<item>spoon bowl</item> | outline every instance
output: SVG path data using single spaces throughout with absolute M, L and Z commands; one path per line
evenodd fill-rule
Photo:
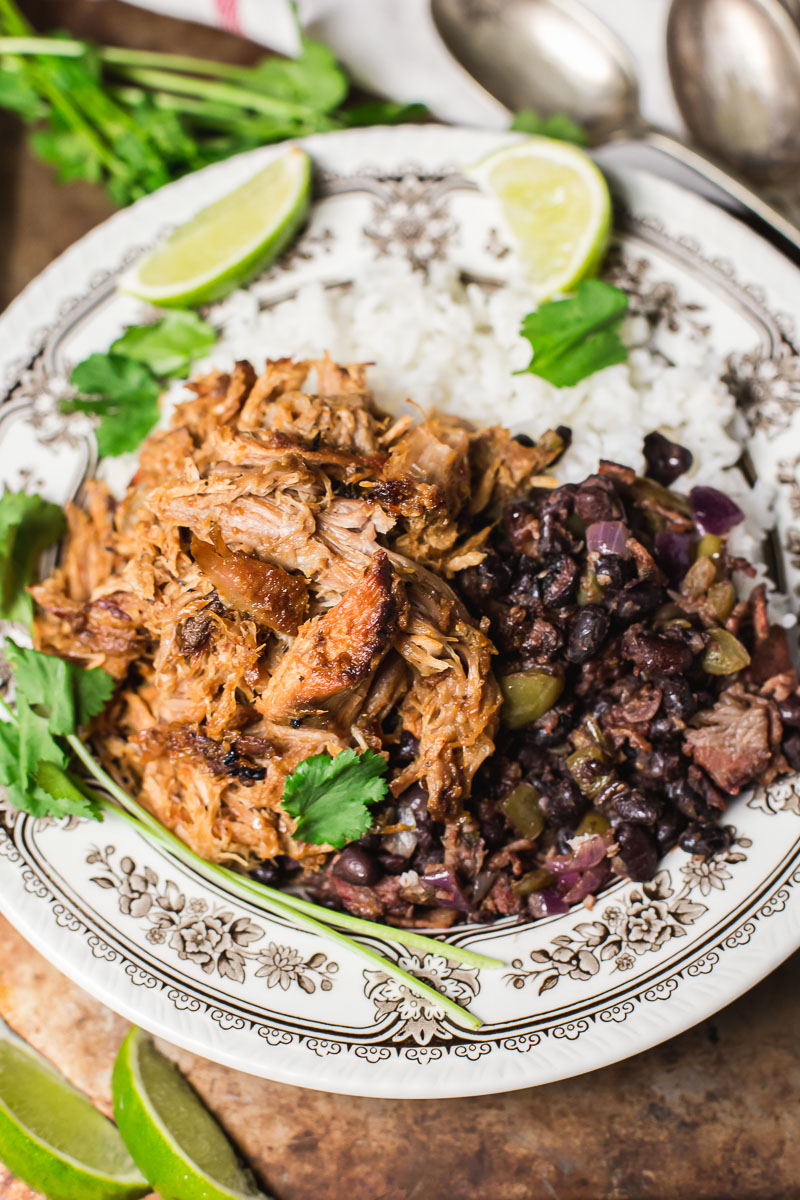
M 647 124 L 640 113 L 635 67 L 624 45 L 577 0 L 430 0 L 432 18 L 443 42 L 455 60 L 491 94 L 512 111 L 527 107 L 544 116 L 563 111 L 586 129 L 591 144 L 598 145 L 614 138 L 636 139 L 678 163 L 709 184 L 728 201 L 742 206 L 763 232 L 800 263 L 800 230 L 737 176 L 678 137 Z M 786 76 L 784 83 L 759 93 L 759 113 L 766 112 L 766 91 L 775 99 L 783 86 L 778 155 L 770 149 L 770 170 L 790 161 L 796 145 L 800 165 L 800 30 L 778 0 L 673 0 L 670 21 L 674 43 L 670 61 L 685 87 L 678 97 L 701 123 L 706 118 L 700 102 L 702 64 L 711 53 L 720 60 L 715 69 L 716 99 L 714 128 L 732 139 L 747 104 L 738 106 L 735 120 L 724 119 L 725 97 L 733 93 L 729 73 L 750 56 L 746 79 L 779 63 Z M 754 118 L 747 128 L 747 148 L 737 160 L 750 167 L 758 165 L 752 149 L 759 136 L 766 136 L 765 120 Z M 767 26 L 745 16 L 750 8 L 760 17 L 773 17 L 784 44 L 781 52 L 773 33 L 759 39 Z M 715 50 L 713 13 L 719 13 L 724 38 Z M 692 51 L 693 30 L 702 32 L 702 56 Z M 730 147 L 723 137 L 715 135 L 714 148 L 724 155 Z M 706 14 L 706 24 L 688 25 L 694 10 Z M 745 39 L 732 58 L 735 36 Z M 741 14 L 739 27 L 725 10 Z
M 782 182 L 800 171 L 800 31 L 781 0 L 673 0 L 667 27 L 667 53 L 673 89 L 683 118 L 698 144 L 729 161 L 739 171 L 761 182 Z
M 431 11 L 436 28 L 451 53 L 474 78 L 512 111 L 530 107 L 544 115 L 563 111 L 585 128 L 592 144 L 599 144 L 639 123 L 638 83 L 627 51 L 611 30 L 574 0 L 431 0 Z

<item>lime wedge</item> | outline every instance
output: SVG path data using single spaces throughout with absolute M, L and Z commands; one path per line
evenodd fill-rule
M 44 1058 L 22 1042 L 4 1038 L 0 1042 L 0 1160 L 33 1189 L 55 1200 L 133 1200 L 151 1190 L 138 1171 L 114 1125 L 96 1109 L 85 1095 L 76 1089 Z
M 291 147 L 243 185 L 201 211 L 172 233 L 164 245 L 142 259 L 119 280 L 121 290 L 147 302 L 164 307 L 196 305 L 220 298 L 274 261 L 295 236 L 306 219 L 310 203 L 311 163 L 308 155 L 296 147 Z
M 121 1132 L 139 1167 L 159 1194 L 167 1200 L 265 1200 L 248 1170 L 242 1166 L 232 1145 L 175 1065 L 157 1050 L 150 1036 L 134 1027 L 123 1042 L 114 1066 L 112 1084 L 115 1116 Z
M 611 202 L 607 184 L 601 172 L 584 152 L 573 145 L 543 137 L 535 137 L 492 153 L 464 173 L 499 201 L 503 224 L 523 259 L 537 300 L 542 301 L 557 293 L 568 290 L 580 280 L 596 273 L 608 246 L 611 226 Z

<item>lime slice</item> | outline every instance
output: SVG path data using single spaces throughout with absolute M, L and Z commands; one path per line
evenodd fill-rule
M 569 289 L 580 280 L 595 273 L 607 249 L 611 226 L 611 203 L 608 187 L 602 173 L 585 153 L 573 145 L 543 137 L 534 137 L 491 154 L 464 172 L 499 202 L 504 224 L 524 261 L 538 302 Z
M 0 1040 L 0 1160 L 35 1191 L 43 1193 L 52 1200 L 132 1200 L 149 1192 L 150 1188 L 139 1173 L 116 1128 L 42 1056 L 21 1042 L 4 1038 Z
M 163 307 L 196 305 L 220 298 L 274 261 L 295 236 L 306 219 L 310 203 L 311 163 L 308 155 L 296 147 L 291 147 L 243 185 L 201 211 L 172 233 L 164 245 L 138 262 L 120 281 L 120 289 L 138 298 Z
M 241 1165 L 233 1146 L 175 1065 L 158 1051 L 149 1035 L 134 1027 L 123 1042 L 114 1066 L 112 1084 L 115 1116 L 121 1132 L 139 1167 L 157 1192 L 167 1200 L 265 1200 L 249 1171 Z

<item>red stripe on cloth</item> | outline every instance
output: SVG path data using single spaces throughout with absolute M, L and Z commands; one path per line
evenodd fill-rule
M 242 31 L 238 8 L 238 0 L 215 0 L 215 6 L 222 26 L 229 31 L 240 35 Z

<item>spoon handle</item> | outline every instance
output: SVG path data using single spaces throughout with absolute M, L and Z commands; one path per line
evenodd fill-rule
M 800 229 L 758 194 L 746 183 L 675 136 L 655 127 L 651 127 L 641 133 L 643 140 L 651 147 L 685 166 L 719 189 L 792 247 L 796 253 L 792 256 L 795 261 L 800 261 Z

